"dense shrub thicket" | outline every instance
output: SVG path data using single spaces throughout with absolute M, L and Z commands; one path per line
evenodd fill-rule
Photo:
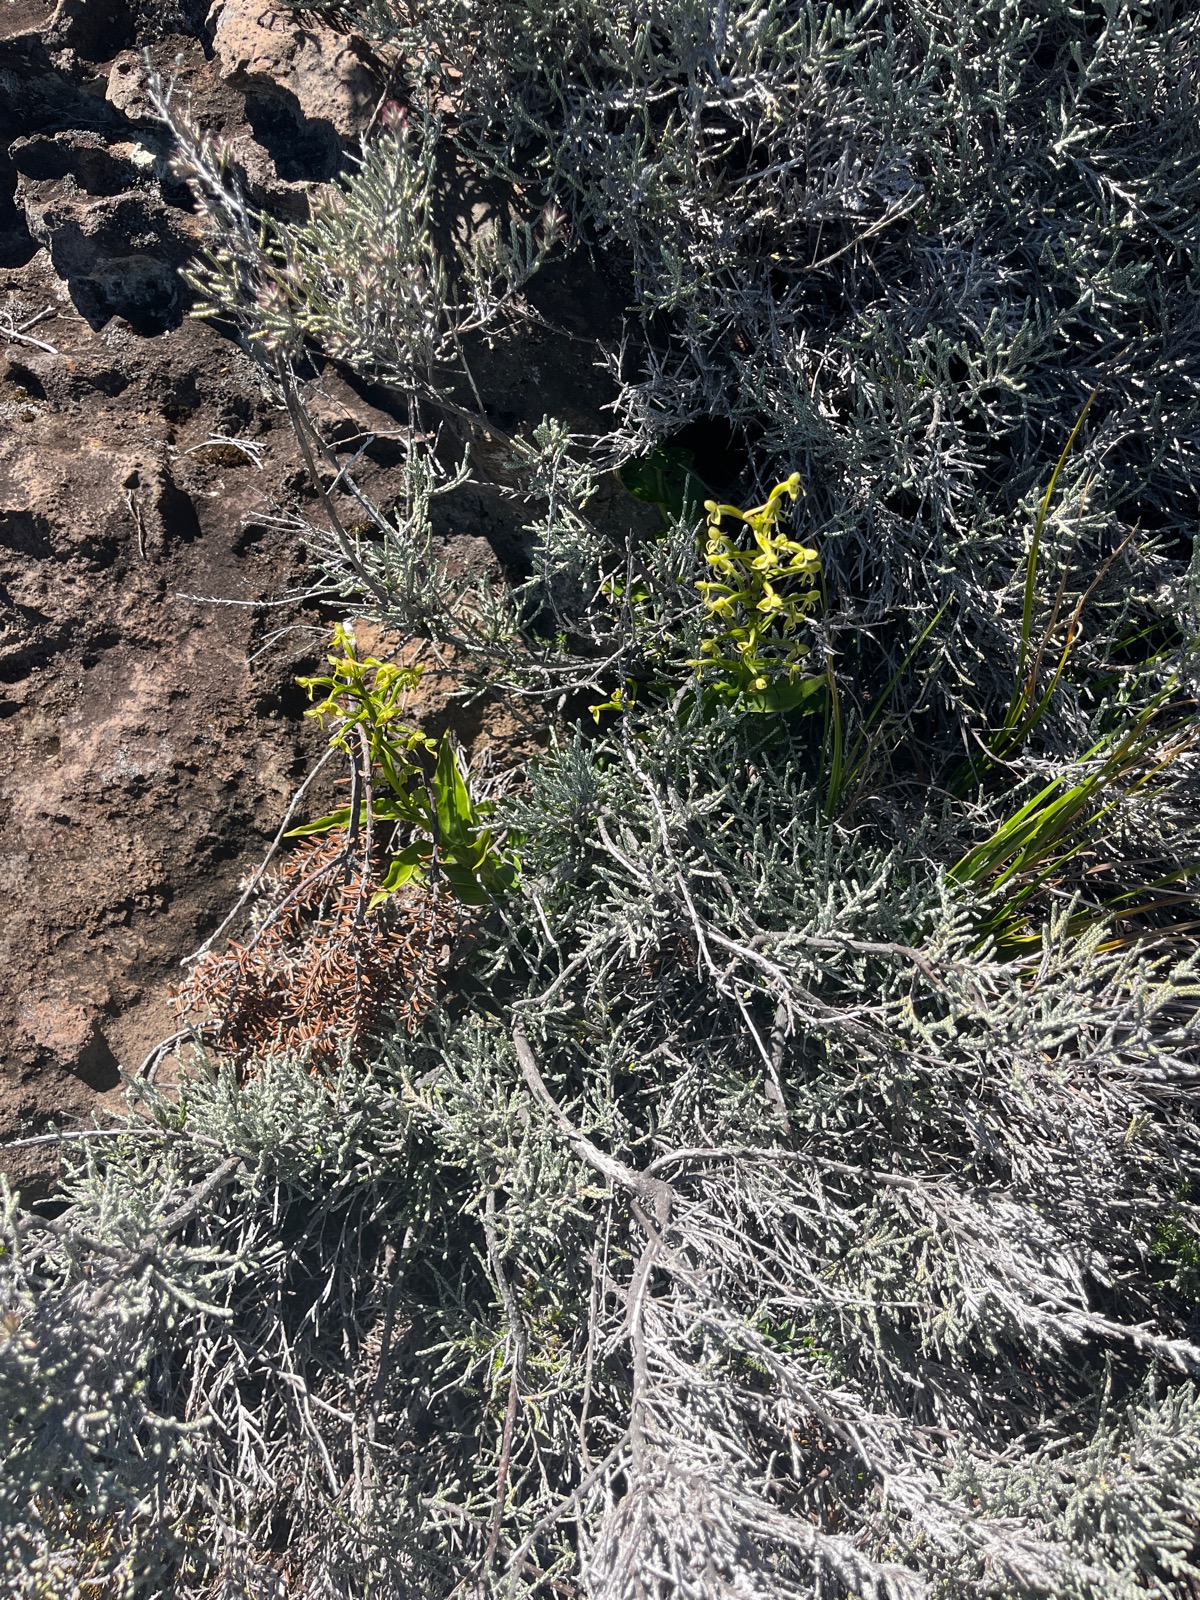
M 7 1468 L 0 1492 L 9 1585 L 19 1594 L 708 1597 L 1192 1594 L 1200 1583 L 1200 1293 L 1195 738 L 1200 20 L 1189 6 L 1130 3 L 615 4 L 448 0 L 419 15 L 378 0 L 316 8 L 367 31 L 405 65 L 407 106 L 391 101 L 354 172 L 287 227 L 250 216 L 219 156 L 176 126 L 218 240 L 199 286 L 256 350 L 314 461 L 344 468 L 303 411 L 302 363 L 332 359 L 390 384 L 410 419 L 407 502 L 308 529 L 324 597 L 458 652 L 466 683 L 541 708 L 545 755 L 494 791 L 489 835 L 520 854 L 520 881 L 475 911 L 435 1013 L 316 1074 L 300 1052 L 234 1065 L 214 1053 L 174 1092 L 144 1086 L 127 1132 L 82 1141 L 54 1218 L 5 1200 L 1 1372 Z M 504 589 L 451 576 L 434 522 L 500 433 L 470 375 L 475 341 L 518 339 L 538 271 L 588 254 L 629 299 L 626 333 L 607 355 L 614 427 L 605 438 L 575 438 L 555 419 L 505 445 L 529 512 L 530 568 Z M 512 223 L 452 250 L 453 169 L 503 195 Z M 616 468 L 662 521 L 635 538 L 590 515 L 603 474 Z M 679 443 L 697 419 L 722 419 L 742 464 L 736 486 Z M 437 921 L 437 828 L 418 904 Z

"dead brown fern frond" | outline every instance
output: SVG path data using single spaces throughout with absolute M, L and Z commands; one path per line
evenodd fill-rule
M 398 1023 L 411 1033 L 436 1002 L 438 976 L 469 913 L 435 884 L 410 889 L 372 910 L 370 904 L 387 864 L 341 830 L 302 842 L 271 878 L 250 939 L 203 955 L 176 1002 L 181 1014 L 207 1013 L 205 1032 L 217 1049 L 243 1065 L 265 1054 L 303 1052 L 317 1071 L 330 1068 L 347 1056 L 362 1059 L 374 1043 L 384 1022 Z

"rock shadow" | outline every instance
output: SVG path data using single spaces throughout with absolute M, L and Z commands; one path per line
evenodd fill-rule
M 326 182 L 338 174 L 344 162 L 343 145 L 332 123 L 324 119 L 305 117 L 298 101 L 287 91 L 281 89 L 271 93 L 246 93 L 245 113 L 255 140 L 270 156 L 279 178 L 287 182 Z
M 29 230 L 23 210 L 17 206 L 15 198 L 19 174 L 12 162 L 0 150 L 0 269 L 20 268 L 31 260 L 38 247 Z

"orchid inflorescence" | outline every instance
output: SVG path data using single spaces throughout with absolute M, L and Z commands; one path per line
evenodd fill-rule
M 820 557 L 816 551 L 777 530 L 787 500 L 794 502 L 801 491 L 799 473 L 776 485 L 764 504 L 746 511 L 708 499 L 703 503 L 708 514 L 705 560 L 715 577 L 697 582 L 707 614 L 719 624 L 721 630 L 703 639 L 700 658 L 691 662 L 711 690 L 741 702 L 748 710 L 777 711 L 792 709 L 811 695 L 824 680 L 803 671 L 810 645 L 798 635 L 819 596 Z M 741 548 L 721 526 L 729 518 L 749 527 L 755 541 L 750 548 Z

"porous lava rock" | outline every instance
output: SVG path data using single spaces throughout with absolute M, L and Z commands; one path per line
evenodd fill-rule
M 145 1050 L 174 1026 L 169 1001 L 183 957 L 215 923 L 265 846 L 314 747 L 291 677 L 313 657 L 306 638 L 249 663 L 265 626 L 288 617 L 245 603 L 272 596 L 298 575 L 295 541 L 263 524 L 264 490 L 283 496 L 296 470 L 289 433 L 265 398 L 251 361 L 205 325 L 187 322 L 153 339 L 116 317 L 97 332 L 75 312 L 44 251 L 19 276 L 24 295 L 14 303 L 53 311 L 33 325 L 48 351 L 0 340 L 0 890 L 5 908 L 0 943 L 0 1138 L 78 1123 L 119 1100 L 118 1065 L 134 1072 Z M 210 435 L 252 436 L 263 468 L 202 450 Z M 34 1145 L 8 1154 L 4 1165 L 19 1180 L 29 1180 L 48 1152 Z
M 68 130 L 13 140 L 8 154 L 18 174 L 16 201 L 23 208 L 29 236 L 48 250 L 56 275 L 70 286 L 72 302 L 93 327 L 101 327 L 117 314 L 147 334 L 162 331 L 177 321 L 184 292 L 178 269 L 192 257 L 201 237 L 199 219 L 177 199 L 174 205 L 165 196 L 161 180 L 167 158 L 160 135 L 152 144 L 143 139 L 110 140 L 91 130 Z
M 306 212 L 310 184 L 340 170 L 389 80 L 356 42 L 255 1 L 129 0 L 0 0 L 0 903 L 0 1169 L 28 1188 L 57 1162 L 54 1144 L 31 1144 L 48 1125 L 75 1130 L 122 1103 L 121 1077 L 178 1024 L 171 1003 L 183 959 L 217 926 L 266 848 L 322 741 L 295 677 L 318 666 L 334 612 L 303 599 L 314 577 L 295 514 L 321 519 L 287 423 L 250 355 L 212 324 L 190 319 L 186 264 L 202 240 L 202 223 L 148 95 L 144 53 L 199 133 L 225 145 L 255 204 L 294 216 Z M 540 326 L 524 330 L 518 347 L 485 340 L 470 359 L 502 428 L 531 428 L 548 410 L 584 432 L 601 426 L 594 371 L 548 323 L 571 327 L 612 293 L 573 269 L 569 292 L 548 276 Z M 402 501 L 405 415 L 392 397 L 327 368 L 308 382 L 309 405 L 328 439 L 364 452 L 354 471 L 383 510 Z M 522 509 L 486 483 L 488 448 L 476 441 L 481 479 L 439 506 L 436 530 L 449 573 L 528 569 Z M 449 725 L 468 748 L 528 749 L 529 734 L 497 703 L 462 701 L 453 653 L 430 660 L 409 714 L 433 733 Z M 479 197 L 461 195 L 467 218 Z
M 175 1026 L 170 1000 L 183 958 L 222 917 L 242 875 L 256 864 L 317 744 L 293 676 L 315 660 L 322 623 L 296 608 L 263 610 L 255 604 L 305 580 L 297 539 L 266 514 L 293 501 L 300 480 L 290 432 L 249 357 L 212 327 L 187 320 L 188 290 L 179 273 L 199 245 L 202 225 L 186 188 L 171 171 L 168 135 L 148 105 L 142 48 L 194 109 L 205 132 L 240 145 L 268 190 L 302 206 L 305 187 L 280 176 L 273 156 L 256 141 L 243 94 L 224 84 L 203 27 L 206 6 L 4 0 L 0 7 L 0 898 L 0 1140 L 36 1137 L 47 1125 L 74 1128 L 121 1101 L 120 1075 Z M 0 1166 L 26 1186 L 49 1168 L 53 1149 L 35 1144 L 6 1149 Z M 257 655 L 265 631 L 302 619 L 311 630 Z M 251 453 L 209 445 L 212 438 L 247 440 Z
M 323 124 L 340 140 L 355 140 L 368 126 L 380 94 L 380 79 L 362 44 L 308 19 L 302 25 L 295 15 L 262 5 L 259 0 L 216 0 L 208 16 L 214 50 L 224 79 L 233 88 L 265 96 L 295 113 L 308 124 Z

